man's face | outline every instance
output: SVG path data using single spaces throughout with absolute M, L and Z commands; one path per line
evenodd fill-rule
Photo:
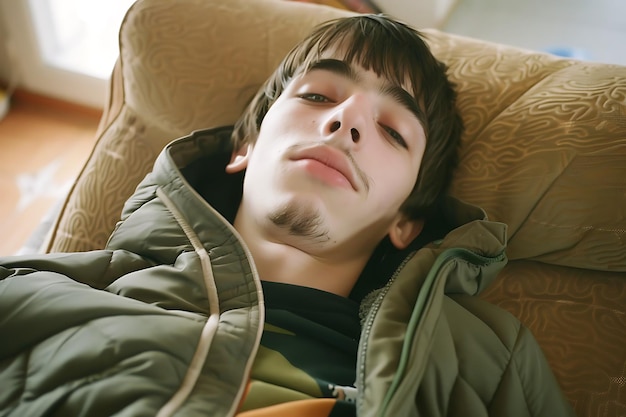
M 246 168 L 241 213 L 247 213 L 270 241 L 280 241 L 314 254 L 334 254 L 348 256 L 371 251 L 386 235 L 400 217 L 399 209 L 410 193 L 416 181 L 425 146 L 425 135 L 412 99 L 405 89 L 377 76 L 374 72 L 333 59 L 322 59 L 308 72 L 294 77 L 266 114 L 256 143 L 249 148 L 245 163 L 230 171 Z

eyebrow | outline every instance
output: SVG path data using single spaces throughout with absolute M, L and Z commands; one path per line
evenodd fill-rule
M 415 98 L 408 92 L 400 86 L 386 81 L 379 90 L 381 94 L 391 97 L 393 100 L 412 113 L 423 126 L 425 126 L 426 120 L 425 114 L 417 104 Z M 322 59 L 311 63 L 308 67 L 307 71 L 320 70 L 325 70 L 348 79 L 353 82 L 358 83 L 359 79 L 358 73 L 345 61 L 330 59 Z

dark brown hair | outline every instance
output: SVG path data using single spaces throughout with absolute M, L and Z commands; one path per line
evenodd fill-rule
M 426 136 L 426 145 L 419 173 L 413 190 L 402 206 L 402 211 L 412 218 L 423 218 L 431 215 L 446 192 L 458 159 L 457 150 L 463 128 L 462 120 L 456 108 L 456 95 L 453 84 L 446 78 L 447 67 L 433 56 L 421 33 L 400 22 L 384 15 L 359 15 L 329 21 L 317 27 L 313 32 L 290 51 L 275 71 L 262 86 L 237 123 L 233 132 L 233 143 L 236 150 L 245 144 L 255 142 L 266 113 L 294 76 L 307 71 L 310 64 L 318 60 L 326 50 L 342 51 L 344 62 L 357 64 L 398 85 L 410 85 L 418 105 L 425 115 L 423 126 Z

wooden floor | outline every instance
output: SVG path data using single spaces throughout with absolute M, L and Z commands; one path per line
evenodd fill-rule
M 53 212 L 65 195 L 89 154 L 94 143 L 100 112 L 40 97 L 25 92 L 13 97 L 10 111 L 4 119 L 0 120 L 0 192 L 0 256 L 11 255 L 19 252 L 49 213 Z

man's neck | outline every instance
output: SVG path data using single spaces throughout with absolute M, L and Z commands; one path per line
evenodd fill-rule
M 261 280 L 304 286 L 314 288 L 347 297 L 357 281 L 368 259 L 368 257 L 344 259 L 336 256 L 341 250 L 322 252 L 315 255 L 280 240 L 260 235 L 257 231 L 244 222 L 235 220 L 235 226 L 251 253 Z

